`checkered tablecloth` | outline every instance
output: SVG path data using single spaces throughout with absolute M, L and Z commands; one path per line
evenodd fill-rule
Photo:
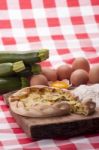
M 0 0 L 0 51 L 32 50 L 44 48 L 48 48 L 50 51 L 50 55 L 49 59 L 41 63 L 42 66 L 46 66 L 55 68 L 60 65 L 66 63 L 71 64 L 74 58 L 81 56 L 82 57 L 86 57 L 89 61 L 91 65 L 99 62 L 99 0 Z M 86 135 L 79 137 L 67 139 L 45 139 L 37 141 L 28 138 L 21 128 L 17 124 L 13 117 L 11 115 L 8 106 L 4 103 L 2 95 L 0 98 L 0 150 L 18 150 L 25 149 L 30 150 L 28 149 L 39 150 L 72 150 L 99 150 L 99 133 L 91 135 Z

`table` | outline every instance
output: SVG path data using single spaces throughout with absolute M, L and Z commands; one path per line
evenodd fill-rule
M 14 50 L 12 51 L 21 50 L 19 51 L 26 50 L 32 50 L 36 49 L 47 48 L 50 50 L 50 55 L 48 59 L 40 64 L 45 67 L 45 66 L 49 67 L 56 68 L 62 64 L 66 63 L 71 64 L 74 59 L 78 57 L 84 57 L 88 59 L 91 65 L 91 66 L 99 62 L 99 0 L 35 0 L 15 0 L 17 1 L 9 0 L 2 0 L 0 3 L 0 51 L 5 51 Z M 68 139 L 62 138 L 64 139 L 58 139 L 60 138 L 53 139 L 33 140 L 27 137 L 26 135 L 18 125 L 14 119 L 11 115 L 8 106 L 4 103 L 2 95 L 0 98 L 0 150 L 13 150 L 17 149 L 18 150 L 25 149 L 30 150 L 28 149 L 39 150 L 60 150 L 58 149 L 65 150 L 99 150 L 99 133 L 90 135 L 85 135 Z
M 2 96 L 0 98 L 0 109 L 1 107 L 0 114 L 0 150 L 19 150 L 23 149 L 30 150 L 30 149 L 37 150 L 98 150 L 99 148 L 99 133 L 90 135 L 85 135 L 71 138 L 67 139 L 63 138 L 59 139 L 60 138 L 52 139 L 47 139 L 37 140 L 29 138 L 26 135 L 18 125 L 15 120 L 11 115 L 9 111 L 8 105 L 7 107 L 4 102 Z

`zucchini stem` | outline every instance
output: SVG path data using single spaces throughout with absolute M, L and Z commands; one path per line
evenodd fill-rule
M 38 64 L 33 64 L 31 67 L 31 72 L 36 75 L 37 73 L 38 75 L 41 71 L 41 66 Z
M 48 59 L 49 55 L 49 50 L 47 49 L 42 49 L 40 50 L 38 55 L 41 60 L 41 61 L 46 60 L 47 57 Z
M 17 73 L 21 71 L 25 70 L 25 66 L 23 61 L 17 61 L 19 62 L 14 62 L 13 65 L 13 71 Z

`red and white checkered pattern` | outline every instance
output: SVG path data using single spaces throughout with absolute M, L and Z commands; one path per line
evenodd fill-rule
M 86 57 L 89 60 L 90 64 L 99 63 L 99 0 L 14 0 L 0 0 L 0 51 L 19 50 L 31 50 L 44 48 L 48 48 L 50 51 L 50 58 L 47 60 L 41 63 L 42 66 L 46 66 L 55 68 L 60 65 L 66 63 L 66 62 L 71 64 L 73 59 L 80 56 Z M 92 150 L 96 149 L 99 150 L 99 133 L 96 135 L 85 136 L 76 138 L 67 139 L 51 139 L 38 141 L 34 141 L 27 137 L 25 133 L 19 127 L 12 116 L 10 115 L 9 108 L 4 104 L 2 96 L 0 98 L 0 150 L 9 150 L 13 149 L 21 150 L 19 149 L 48 150 Z

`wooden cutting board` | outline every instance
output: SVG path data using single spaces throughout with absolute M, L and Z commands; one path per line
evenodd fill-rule
M 11 111 L 12 116 L 16 119 L 16 121 L 19 125 L 29 137 L 36 138 L 43 138 L 64 137 L 69 138 L 75 136 L 87 134 L 91 133 L 95 133 L 99 132 L 99 109 L 98 107 L 96 111 L 93 115 L 85 117 L 86 116 L 84 116 L 73 114 L 66 116 L 57 117 L 45 118 L 34 118 L 24 117 L 16 114 L 12 112 Z M 9 93 L 4 95 L 4 99 L 6 102 L 7 104 L 8 97 L 13 93 Z

